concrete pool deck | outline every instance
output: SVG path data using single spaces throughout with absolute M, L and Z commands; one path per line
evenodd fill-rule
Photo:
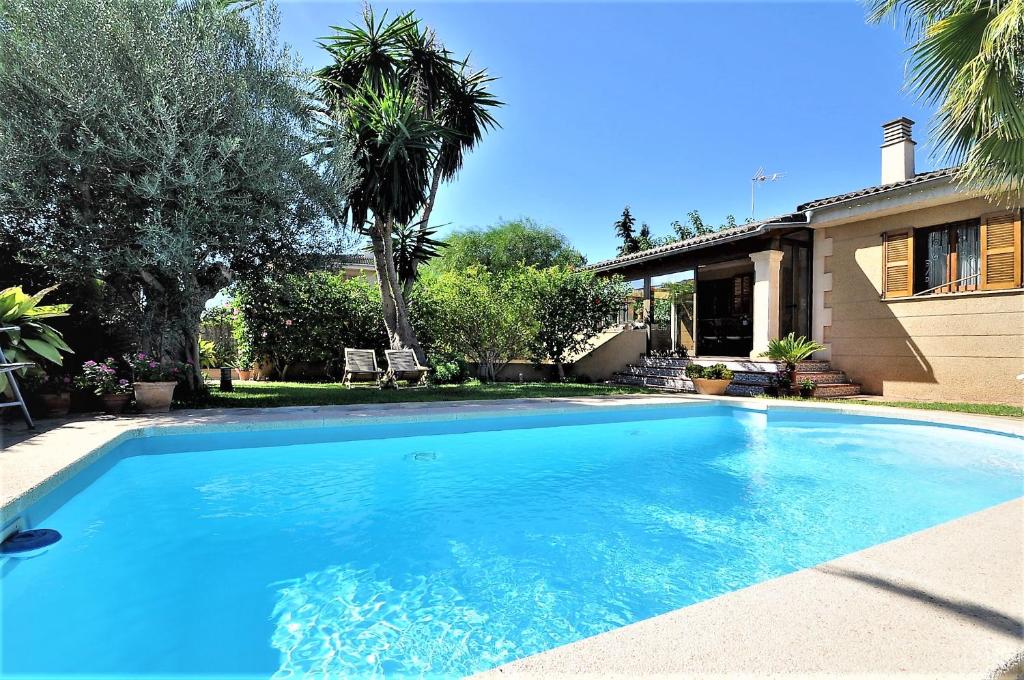
M 493 677 L 544 677 L 586 674 L 593 676 L 671 675 L 675 676 L 870 675 L 914 674 L 929 677 L 989 677 L 1004 672 L 1014 678 L 1024 650 L 1024 499 L 1018 499 L 872 548 L 508 664 L 482 675 Z M 22 510 L 124 440 L 158 432 L 241 431 L 416 419 L 458 419 L 544 410 L 548 412 L 629 405 L 708 403 L 709 399 L 695 396 L 631 396 L 402 404 L 174 412 L 170 414 L 77 421 L 58 426 L 0 449 L 0 527 Z M 720 402 L 754 409 L 805 408 L 970 427 L 1024 436 L 1024 423 L 1003 418 L 884 407 L 724 398 Z

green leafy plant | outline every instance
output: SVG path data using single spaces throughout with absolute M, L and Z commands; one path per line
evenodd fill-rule
M 868 0 L 869 21 L 878 22 L 888 19 L 905 27 L 910 41 L 907 86 L 936 111 L 933 126 L 937 149 L 954 164 L 963 163 L 957 174 L 969 183 L 1007 192 L 1018 200 L 1024 196 L 1024 19 L 1024 3 L 1019 0 L 978 0 L 955 2 L 947 0 Z
M 89 390 L 99 396 L 110 394 L 126 394 L 131 392 L 132 388 L 131 382 L 119 374 L 115 359 L 111 357 L 102 362 L 87 361 L 83 364 L 81 374 L 76 378 L 75 383 L 79 388 Z
M 732 380 L 734 376 L 733 371 L 728 368 L 725 364 L 718 363 L 706 368 L 705 378 L 716 380 Z
M 469 371 L 465 361 L 458 357 L 450 357 L 439 355 L 432 355 L 428 358 L 433 369 L 428 379 L 433 383 L 443 385 L 452 384 L 461 384 L 465 382 L 469 379 Z
M 19 380 L 19 384 L 24 391 L 30 394 L 59 394 L 69 392 L 73 384 L 71 377 L 65 373 L 49 372 L 37 367 L 28 370 Z
M 429 340 L 435 351 L 449 355 L 469 357 L 477 363 L 480 380 L 487 382 L 493 381 L 511 359 L 527 356 L 534 344 L 537 331 L 537 321 L 526 292 L 514 277 L 496 275 L 481 268 L 471 268 L 461 272 L 425 273 L 414 290 L 417 333 Z
M 205 369 L 211 369 L 216 367 L 215 343 L 211 340 L 201 339 L 197 342 L 199 343 L 199 348 L 201 367 Z
M 691 379 L 732 380 L 734 376 L 733 371 L 728 368 L 725 364 L 719 363 L 709 366 L 704 366 L 693 363 L 686 365 L 685 374 Z
M 555 364 L 559 381 L 565 378 L 564 365 L 589 348 L 594 337 L 613 324 L 616 313 L 624 303 L 630 287 L 619 277 L 600 277 L 590 271 L 579 271 L 566 267 L 552 267 L 545 269 L 525 267 L 511 279 L 511 283 L 525 293 L 529 305 L 537 320 L 537 332 L 534 338 L 532 353 L 533 360 L 551 359 Z
M 812 391 L 817 386 L 814 380 L 808 379 L 804 379 L 800 381 L 800 386 L 801 390 L 808 391 Z
M 28 362 L 63 366 L 62 353 L 74 353 L 65 342 L 61 333 L 42 320 L 66 316 L 72 305 L 40 305 L 43 298 L 57 287 L 46 288 L 33 295 L 26 294 L 19 285 L 0 291 L 0 326 L 17 328 L 0 334 L 4 354 L 10 362 Z M 8 382 L 6 374 L 0 374 L 0 393 L 7 388 Z
M 803 336 L 796 337 L 794 332 L 782 338 L 770 340 L 768 348 L 761 356 L 785 363 L 790 371 L 794 370 L 797 363 L 804 360 L 815 352 L 825 349 L 824 346 Z
M 329 375 L 342 366 L 345 347 L 376 349 L 385 347 L 387 342 L 381 317 L 380 293 L 376 286 L 361 278 L 347 279 L 341 274 L 319 271 L 298 275 L 287 275 L 249 283 L 239 288 L 236 299 L 243 328 L 241 335 L 248 356 L 242 359 L 256 357 L 268 360 L 281 379 L 286 379 L 290 369 L 297 363 L 322 363 Z

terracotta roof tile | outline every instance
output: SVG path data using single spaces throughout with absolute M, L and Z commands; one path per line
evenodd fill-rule
M 803 216 L 789 215 L 775 217 L 760 221 L 748 223 L 683 240 L 674 242 L 657 247 L 602 261 L 589 265 L 586 269 L 602 269 L 652 257 L 690 250 L 717 242 L 729 240 L 759 231 L 770 226 L 798 226 L 804 223 Z
M 797 206 L 798 211 L 808 210 L 835 204 L 858 198 L 870 196 L 946 177 L 952 176 L 957 169 L 955 166 L 916 175 L 908 180 L 882 185 L 874 186 L 825 198 L 817 199 Z

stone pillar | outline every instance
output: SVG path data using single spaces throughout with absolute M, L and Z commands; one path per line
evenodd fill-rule
M 778 250 L 767 250 L 749 254 L 750 259 L 754 262 L 753 303 L 753 321 L 752 326 L 753 344 L 750 359 L 759 359 L 762 352 L 767 349 L 769 340 L 780 337 L 780 275 L 783 252 Z

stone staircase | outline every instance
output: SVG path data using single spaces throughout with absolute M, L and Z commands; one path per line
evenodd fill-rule
M 636 385 L 669 391 L 694 391 L 693 383 L 685 376 L 685 369 L 689 362 L 707 366 L 718 363 L 723 363 L 734 372 L 734 378 L 727 391 L 730 396 L 756 396 L 764 394 L 773 377 L 785 371 L 785 364 L 772 361 L 752 360 L 737 358 L 697 358 L 693 359 L 654 357 L 644 355 L 639 364 L 631 364 L 623 371 L 616 373 L 610 382 L 620 384 Z M 828 361 L 805 361 L 797 366 L 797 382 L 808 378 L 816 383 L 815 397 L 835 398 L 856 396 L 860 394 L 860 386 L 854 383 L 841 371 L 833 370 Z

